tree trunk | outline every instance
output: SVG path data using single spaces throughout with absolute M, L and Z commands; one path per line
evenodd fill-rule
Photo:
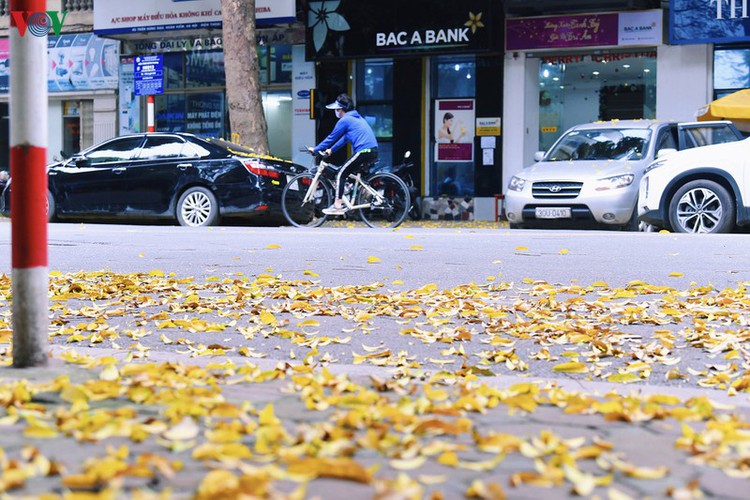
M 262 102 L 256 36 L 255 17 L 255 0 L 222 0 L 223 44 L 225 74 L 230 124 L 233 142 L 239 143 L 252 148 L 260 154 L 269 154 L 267 127 Z

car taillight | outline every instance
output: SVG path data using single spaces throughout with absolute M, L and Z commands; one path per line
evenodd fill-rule
M 246 169 L 250 172 L 263 177 L 268 177 L 274 179 L 280 179 L 280 172 L 274 169 L 268 168 L 259 162 L 247 160 L 243 162 Z

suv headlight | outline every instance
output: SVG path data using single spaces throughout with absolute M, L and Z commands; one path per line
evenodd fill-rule
M 628 186 L 632 184 L 635 178 L 635 174 L 625 174 L 597 180 L 595 189 L 598 191 L 603 191 L 621 188 Z
M 527 181 L 526 180 L 516 176 L 513 176 L 510 181 L 508 187 L 509 190 L 518 191 L 522 191 Z

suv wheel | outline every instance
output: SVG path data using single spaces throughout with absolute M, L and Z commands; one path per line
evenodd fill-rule
M 731 231 L 734 227 L 735 207 L 729 192 L 723 187 L 715 182 L 707 180 L 696 180 L 688 183 L 677 190 L 669 205 L 669 221 L 674 231 L 684 233 L 722 233 Z

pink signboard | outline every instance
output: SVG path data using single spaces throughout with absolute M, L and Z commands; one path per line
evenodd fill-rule
M 618 13 L 606 13 L 571 16 L 560 16 L 510 19 L 506 19 L 506 51 L 512 51 L 559 48 L 602 46 L 618 46 Z

